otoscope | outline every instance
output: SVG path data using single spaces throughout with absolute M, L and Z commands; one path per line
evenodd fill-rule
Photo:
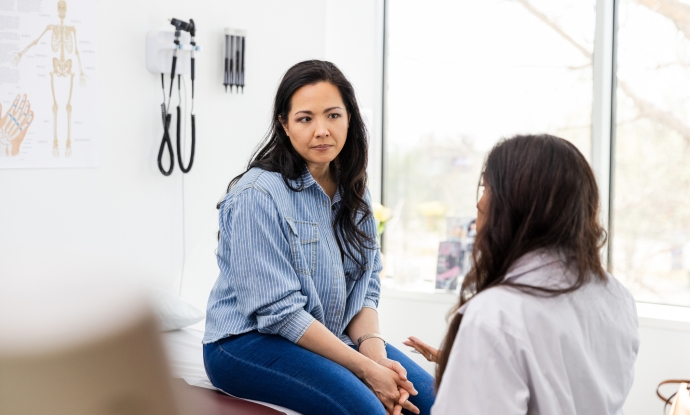
M 174 49 L 172 61 L 171 79 L 170 88 L 170 93 L 169 98 L 171 97 L 175 74 L 177 58 L 178 51 L 180 43 L 179 38 L 180 38 L 181 30 L 191 33 L 191 30 L 196 30 L 193 26 L 193 21 L 191 24 L 174 18 L 169 21 L 175 28 L 175 36 L 174 43 L 178 46 Z M 193 59 L 193 50 L 192 53 L 192 72 L 194 67 Z M 193 43 L 193 38 L 194 34 L 192 34 L 192 41 Z M 192 74 L 192 79 L 194 78 Z M 195 45 L 195 43 L 191 44 Z

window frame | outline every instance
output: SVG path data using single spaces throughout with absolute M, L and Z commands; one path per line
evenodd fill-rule
M 614 190 L 613 185 L 616 121 L 616 99 L 617 77 L 616 73 L 617 21 L 618 0 L 596 0 L 596 18 L 593 65 L 593 75 L 592 140 L 591 164 L 599 187 L 601 208 L 601 218 L 608 235 L 606 246 L 602 253 L 606 268 L 610 272 L 612 268 L 612 235 L 610 231 L 612 227 L 612 205 Z
M 599 186 L 601 205 L 601 218 L 608 235 L 607 242 L 602 254 L 608 272 L 612 269 L 611 258 L 612 235 L 609 231 L 612 225 L 611 204 L 613 199 L 614 149 L 616 125 L 615 121 L 616 91 L 616 68 L 617 21 L 618 0 L 596 0 L 596 15 L 593 68 L 592 131 L 591 164 Z M 380 178 L 381 203 L 385 205 L 387 201 L 386 180 L 387 155 L 386 151 L 387 129 L 387 104 L 388 40 L 389 0 L 383 0 L 381 26 L 382 24 L 382 72 L 381 127 L 380 138 L 381 158 L 376 164 L 375 168 Z M 384 240 L 381 240 L 381 249 L 384 250 Z
M 619 0 L 597 0 L 594 45 L 591 150 L 591 164 L 599 186 L 601 205 L 600 216 L 609 237 L 601 254 L 609 272 L 612 268 L 612 248 L 615 235 L 611 234 L 614 191 L 616 124 L 617 64 L 618 20 Z M 381 119 L 380 141 L 381 157 L 375 164 L 380 177 L 381 201 L 385 205 L 387 199 L 386 178 L 387 156 L 386 150 L 387 130 L 387 93 L 389 0 L 383 0 L 381 19 L 382 46 Z M 674 327 L 690 331 L 690 307 L 672 305 L 637 302 L 640 321 L 649 327 L 665 327 L 670 324 Z M 387 289 L 383 291 L 383 297 L 413 297 L 421 301 L 436 301 L 440 298 L 446 298 L 449 294 L 437 294 L 405 292 L 394 289 Z M 384 248 L 382 240 L 382 252 Z

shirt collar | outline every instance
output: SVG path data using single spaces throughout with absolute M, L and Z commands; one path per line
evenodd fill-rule
M 288 179 L 288 181 L 292 187 L 297 188 L 301 186 L 305 189 L 315 184 L 316 181 L 311 174 L 307 168 L 299 178 L 295 180 Z M 342 198 L 340 187 L 338 182 L 335 194 L 332 201 L 332 206 L 339 202 Z
M 341 195 L 340 186 L 337 186 L 335 195 L 334 196 L 332 201 L 332 205 L 334 205 L 340 201 L 342 197 Z
M 515 261 L 506 274 L 503 280 L 514 280 L 526 274 L 560 261 L 564 261 L 563 255 L 547 249 L 540 249 L 526 253 L 516 261 Z M 468 301 L 456 311 L 459 314 L 464 314 L 469 303 Z
M 310 174 L 309 170 L 305 167 L 304 171 L 300 177 L 295 180 L 288 179 L 288 181 L 292 187 L 297 188 L 301 187 L 303 188 L 307 188 L 311 186 L 316 182 L 312 175 Z

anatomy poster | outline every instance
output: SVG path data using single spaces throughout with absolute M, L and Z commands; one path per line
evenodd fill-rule
M 97 0 L 0 0 L 0 168 L 65 168 L 98 167 L 98 95 L 97 62 Z

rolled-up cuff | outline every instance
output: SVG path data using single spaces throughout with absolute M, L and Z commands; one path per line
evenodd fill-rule
M 303 309 L 300 309 L 291 316 L 285 325 L 282 326 L 278 334 L 296 344 L 315 319 L 314 317 Z
M 378 301 L 368 297 L 364 299 L 363 306 L 361 307 L 373 308 L 371 309 L 377 310 L 378 306 Z

